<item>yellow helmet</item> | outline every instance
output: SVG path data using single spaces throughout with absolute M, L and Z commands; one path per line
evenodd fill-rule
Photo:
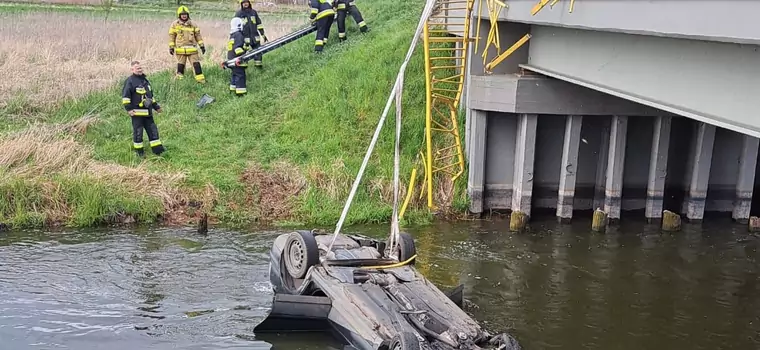
M 186 13 L 188 16 L 189 18 L 190 12 L 187 6 L 181 5 L 183 6 L 178 7 L 177 12 L 177 16 L 179 17 L 182 13 Z

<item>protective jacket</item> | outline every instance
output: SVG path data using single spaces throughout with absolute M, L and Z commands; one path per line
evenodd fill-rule
M 126 111 L 134 110 L 134 117 L 152 117 L 153 115 L 152 111 L 162 108 L 154 98 L 150 83 L 145 75 L 138 75 L 132 74 L 124 83 L 122 94 L 122 103 Z
M 242 8 L 235 13 L 235 17 L 241 18 L 243 24 L 243 28 L 242 32 L 243 36 L 246 40 L 246 43 L 263 43 L 263 39 L 265 36 L 264 27 L 256 10 L 250 8 L 244 9 Z
M 204 44 L 202 35 L 199 27 L 194 24 L 191 20 L 184 22 L 179 19 L 177 19 L 171 26 L 169 30 L 169 47 L 174 49 L 175 54 L 184 55 L 188 55 L 199 52 L 197 46 L 203 46 Z
M 245 53 L 245 51 L 243 47 L 245 43 L 243 33 L 239 31 L 231 33 L 229 39 L 227 43 L 227 59 L 233 59 L 238 57 Z M 241 63 L 240 66 L 246 66 L 246 63 Z
M 310 0 L 310 9 L 311 7 L 310 18 L 312 20 L 318 20 L 328 16 L 335 15 L 335 12 L 333 4 L 333 0 Z

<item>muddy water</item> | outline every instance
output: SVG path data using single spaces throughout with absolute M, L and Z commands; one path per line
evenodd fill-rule
M 760 286 L 757 248 L 760 240 L 738 227 L 720 223 L 685 228 L 683 233 L 662 235 L 644 224 L 629 224 L 605 235 L 590 234 L 587 221 L 559 227 L 550 221 L 533 223 L 533 233 L 508 234 L 505 221 L 443 224 L 411 230 L 417 239 L 419 268 L 442 288 L 464 283 L 469 311 L 490 329 L 511 331 L 526 349 L 760 349 Z M 0 349 L 126 349 L 341 349 L 324 336 L 256 336 L 251 330 L 266 314 L 272 298 L 266 277 L 268 245 L 279 232 L 233 232 L 218 230 L 203 238 L 190 231 L 158 229 L 150 230 L 69 232 L 65 233 L 19 232 L 0 234 Z M 384 235 L 385 227 L 353 228 L 370 235 Z

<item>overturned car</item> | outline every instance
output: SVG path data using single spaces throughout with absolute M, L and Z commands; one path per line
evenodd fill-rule
M 462 301 L 462 285 L 446 295 L 414 268 L 416 252 L 413 238 L 404 232 L 400 234 L 396 252 L 397 260 L 389 258 L 385 252 L 388 242 L 355 235 L 327 235 L 304 231 L 298 231 L 276 237 L 270 252 L 270 279 L 275 293 L 273 306 L 267 318 L 254 329 L 254 333 L 310 331 L 330 331 L 350 349 L 366 350 L 481 349 L 518 350 L 520 346 L 516 340 L 507 334 L 491 335 L 460 308 Z

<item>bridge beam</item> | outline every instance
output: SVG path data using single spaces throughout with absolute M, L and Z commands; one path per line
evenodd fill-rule
M 707 197 L 708 184 L 710 173 L 716 129 L 714 125 L 698 122 L 694 134 L 690 151 L 689 160 L 689 166 L 687 169 L 687 179 L 686 183 L 688 186 L 686 200 L 683 207 L 686 208 L 686 215 L 688 220 L 694 222 L 699 222 L 703 219 L 705 208 L 705 204 Z
M 654 220 L 661 219 L 663 210 L 664 190 L 667 171 L 668 157 L 672 119 L 671 117 L 658 117 L 654 122 L 653 135 L 649 168 L 645 213 L 645 217 L 649 220 Z
M 468 193 L 470 200 L 470 212 L 479 214 L 483 212 L 483 204 L 485 183 L 486 163 L 487 141 L 487 129 L 488 113 L 480 110 L 471 110 L 469 116 L 470 129 L 468 153 L 469 164 L 468 169 Z
M 611 221 L 615 221 L 620 219 L 624 169 L 625 161 L 625 154 L 628 120 L 628 116 L 616 116 L 612 116 L 609 138 L 609 148 L 607 162 L 604 209 Z
M 758 148 L 760 144 L 760 139 L 747 135 L 742 135 L 742 145 L 739 162 L 739 168 L 736 189 L 736 195 L 733 207 L 732 218 L 739 222 L 746 223 L 750 216 L 750 212 L 754 185 L 756 166 L 757 162 Z
M 562 161 L 560 171 L 559 185 L 556 215 L 560 222 L 568 222 L 572 219 L 573 209 L 573 203 L 575 195 L 576 179 L 578 167 L 579 152 L 579 147 L 581 136 L 582 116 L 570 115 L 566 117 L 565 131 L 562 154 Z
M 514 177 L 512 201 L 511 211 L 520 211 L 529 217 L 531 212 L 532 189 L 533 185 L 534 165 L 536 138 L 538 115 L 534 114 L 522 114 L 518 116 L 517 136 L 515 148 Z

